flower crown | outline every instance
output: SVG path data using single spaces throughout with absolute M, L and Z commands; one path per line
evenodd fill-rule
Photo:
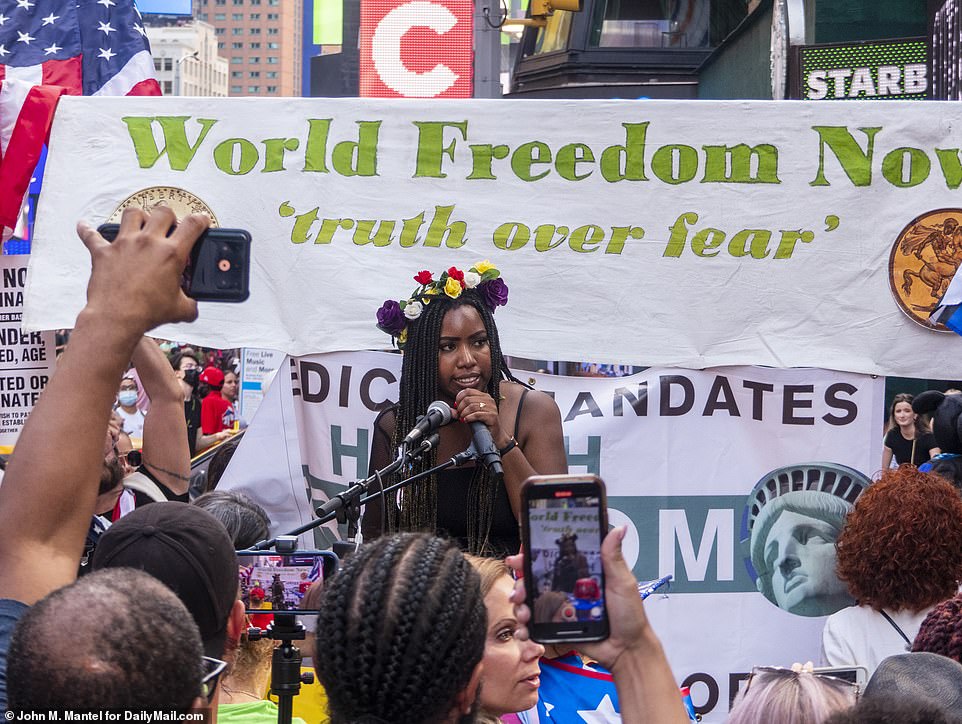
M 476 264 L 465 272 L 453 266 L 441 273 L 439 279 L 434 279 L 430 271 L 424 270 L 413 276 L 419 286 L 407 300 L 386 300 L 377 313 L 377 327 L 394 338 L 396 346 L 401 349 L 407 341 L 408 326 L 420 317 L 425 306 L 431 302 L 432 297 L 443 295 L 456 300 L 465 289 L 476 289 L 486 307 L 493 313 L 497 307 L 507 304 L 508 287 L 500 277 L 500 271 L 486 259 Z

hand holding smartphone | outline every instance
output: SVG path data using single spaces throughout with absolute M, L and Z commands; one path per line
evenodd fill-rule
M 601 557 L 601 543 L 608 530 L 605 486 L 599 477 L 591 475 L 531 476 L 522 487 L 522 529 L 526 602 L 532 614 L 528 627 L 532 638 L 541 643 L 601 641 L 608 637 L 609 627 L 604 597 L 605 581 Z
M 186 295 L 198 301 L 227 302 L 244 302 L 249 296 L 250 248 L 251 238 L 249 233 L 242 229 L 208 228 L 195 243 L 183 275 L 181 285 Z M 98 227 L 98 231 L 107 241 L 113 242 L 119 232 L 119 224 L 107 223 Z

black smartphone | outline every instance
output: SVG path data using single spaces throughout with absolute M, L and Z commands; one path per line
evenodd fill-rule
M 199 301 L 224 302 L 244 302 L 249 296 L 250 248 L 252 238 L 246 230 L 227 228 L 209 228 L 203 233 L 195 244 L 184 272 L 181 285 L 188 296 Z M 113 242 L 119 231 L 119 224 L 110 223 L 99 226 L 97 231 L 108 241 Z
M 314 550 L 286 554 L 266 553 L 262 551 L 237 551 L 238 577 L 242 600 L 248 613 L 254 618 L 253 625 L 263 628 L 272 620 L 272 613 L 278 611 L 289 611 L 304 615 L 316 615 L 319 611 L 314 602 L 325 579 L 333 575 L 338 565 L 337 556 L 330 551 L 318 551 Z M 258 616 L 263 617 L 264 621 L 257 621 Z M 316 586 L 318 593 L 311 593 Z
M 522 531 L 526 601 L 533 615 L 528 626 L 532 639 L 542 643 L 599 641 L 608 638 L 609 626 L 604 597 L 605 581 L 601 558 L 601 543 L 608 530 L 605 485 L 599 477 L 592 475 L 552 475 L 528 477 L 522 488 Z

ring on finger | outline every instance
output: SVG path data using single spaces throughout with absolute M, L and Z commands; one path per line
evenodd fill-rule
M 479 409 L 483 409 L 485 407 L 485 403 L 483 402 L 479 402 Z

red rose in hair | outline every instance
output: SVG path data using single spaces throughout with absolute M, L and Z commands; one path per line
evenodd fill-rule
M 422 286 L 431 283 L 433 280 L 431 272 L 427 270 L 423 270 L 414 276 L 415 281 Z
M 450 267 L 447 272 L 449 278 L 452 278 L 459 282 L 463 290 L 465 288 L 464 277 L 464 273 L 460 270 L 455 267 Z

